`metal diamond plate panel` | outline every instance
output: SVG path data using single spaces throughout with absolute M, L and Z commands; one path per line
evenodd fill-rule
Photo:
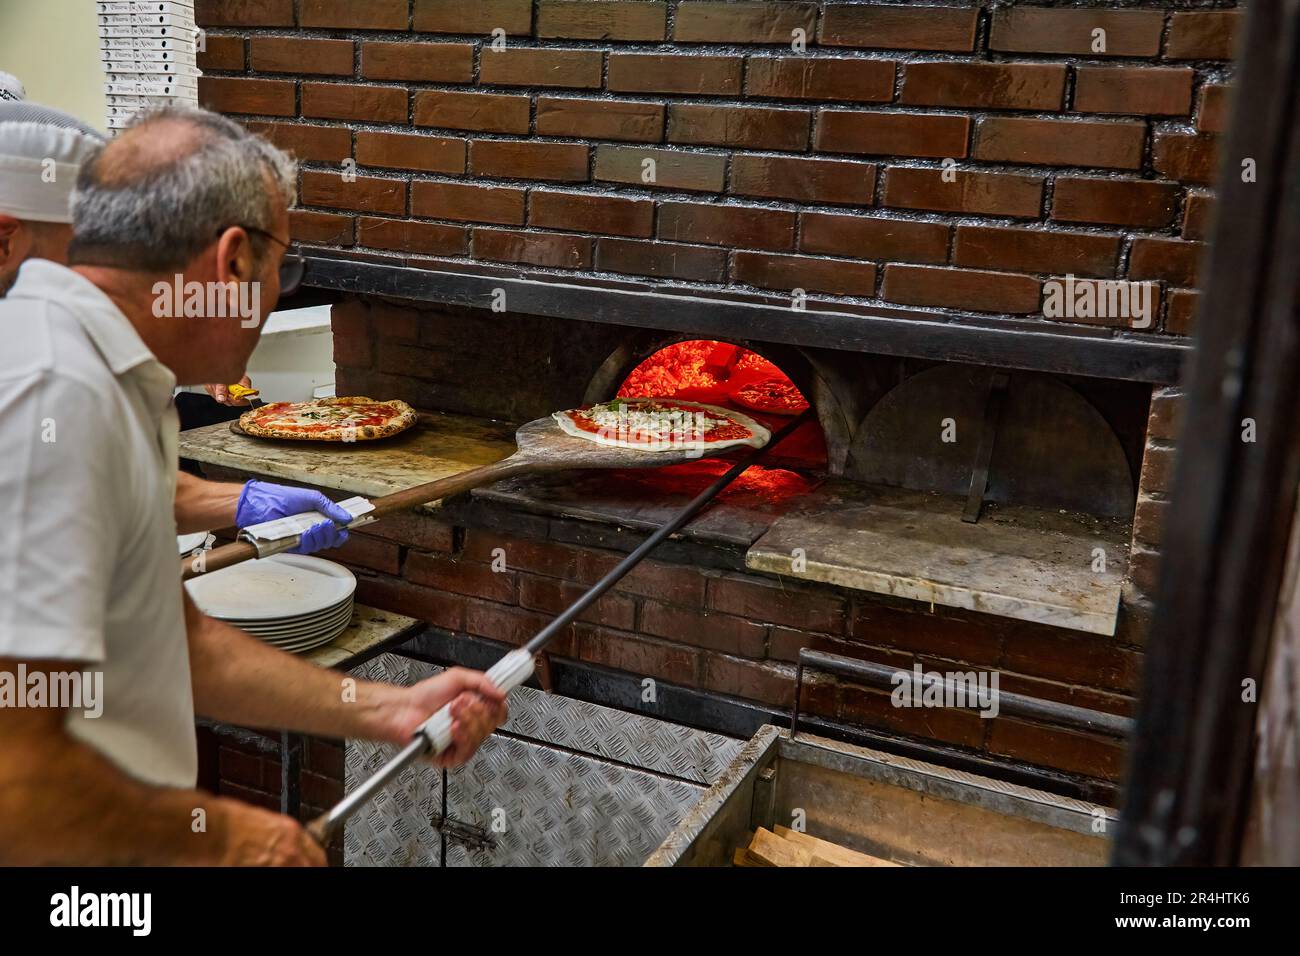
M 509 733 L 658 773 L 674 776 L 706 785 L 716 780 L 739 751 L 744 741 L 571 698 L 548 694 L 521 686 L 511 697 L 509 719 L 502 729 Z
M 439 866 L 442 860 L 440 835 L 428 822 L 440 811 L 442 774 L 431 766 L 409 767 L 347 822 L 344 833 L 344 859 L 347 866 Z M 349 741 L 345 751 L 345 782 L 349 791 L 377 770 L 397 751 L 396 747 L 365 741 Z
M 450 817 L 486 830 L 494 845 L 485 849 L 447 842 L 447 866 L 600 866 L 639 865 L 653 851 L 703 793 L 703 787 L 544 745 L 507 737 L 495 737 L 485 745 L 476 759 L 449 774 L 448 811 Z
M 350 820 L 345 831 L 346 865 L 487 866 L 522 865 L 639 865 L 659 844 L 744 745 L 742 741 L 523 687 L 511 693 L 511 717 L 500 733 L 487 740 L 471 763 L 448 774 L 447 805 L 448 825 L 439 830 L 433 823 L 441 819 L 441 772 L 426 767 L 405 771 L 391 788 Z M 408 685 L 439 672 L 439 667 L 386 653 L 353 672 L 359 677 Z M 380 766 L 392 749 L 367 742 L 348 741 L 346 783 L 349 790 Z

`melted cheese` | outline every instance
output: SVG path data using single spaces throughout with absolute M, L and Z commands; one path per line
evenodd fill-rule
M 617 436 L 647 436 L 659 441 L 678 442 L 702 440 L 710 425 L 710 421 L 706 413 L 679 409 L 649 409 L 624 403 L 612 408 L 607 405 L 596 405 L 582 413 L 602 431 Z

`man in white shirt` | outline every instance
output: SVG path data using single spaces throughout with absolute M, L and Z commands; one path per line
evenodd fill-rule
M 249 726 L 405 743 L 422 720 L 450 701 L 454 717 L 453 744 L 441 761 L 462 763 L 505 717 L 504 696 L 481 674 L 456 668 L 410 689 L 360 681 L 356 686 L 202 615 L 183 594 L 178 575 L 173 510 L 177 432 L 171 396 L 177 382 L 233 381 L 241 373 L 279 291 L 294 173 L 285 155 L 230 121 L 199 110 L 151 116 L 87 159 L 77 187 L 69 269 L 43 259 L 28 260 L 0 310 L 0 568 L 0 679 L 12 692 L 20 675 L 47 688 L 67 687 L 73 671 L 103 675 L 95 706 L 0 699 L 0 863 L 144 863 L 320 864 L 324 854 L 295 820 L 195 790 L 194 713 Z M 158 290 L 178 280 L 210 290 L 216 307 L 195 316 Z
M 69 114 L 36 103 L 0 100 L 0 299 L 13 284 L 24 261 L 40 258 L 65 265 L 72 236 L 71 197 L 82 162 L 105 144 L 104 137 Z M 175 509 L 179 532 L 184 533 L 253 524 L 276 517 L 318 510 L 332 519 L 310 530 L 298 551 L 302 554 L 343 544 L 348 534 L 333 522 L 346 522 L 349 516 L 320 493 L 259 481 L 241 484 L 208 482 L 182 471 L 177 475 Z M 223 385 L 207 385 L 208 393 L 224 404 L 232 404 Z

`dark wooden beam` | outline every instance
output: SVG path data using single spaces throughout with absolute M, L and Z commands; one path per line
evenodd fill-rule
M 382 295 L 411 300 L 487 308 L 504 293 L 507 309 L 513 312 L 756 341 L 1152 383 L 1175 383 L 1190 345 L 1179 338 L 1056 323 L 1043 319 L 1004 319 L 890 307 L 870 308 L 810 300 L 805 311 L 756 296 L 732 296 L 682 287 L 666 288 L 626 283 L 599 283 L 486 266 L 472 271 L 445 271 L 333 256 L 324 251 L 308 251 L 307 285 L 343 293 Z

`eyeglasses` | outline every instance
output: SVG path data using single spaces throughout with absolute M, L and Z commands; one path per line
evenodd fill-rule
M 305 273 L 306 265 L 305 260 L 301 253 L 291 242 L 287 242 L 260 228 L 239 224 L 238 226 L 247 232 L 259 234 L 274 243 L 284 247 L 286 251 L 279 268 L 280 288 L 281 297 L 289 296 L 295 293 L 301 285 Z M 221 230 L 218 235 L 225 231 Z

